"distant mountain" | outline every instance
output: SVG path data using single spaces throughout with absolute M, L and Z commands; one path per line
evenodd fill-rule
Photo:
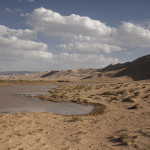
M 20 74 L 18 75 L 27 74 L 31 74 L 35 72 L 25 71 L 3 71 L 5 72 L 0 72 L 0 75 L 9 75 Z

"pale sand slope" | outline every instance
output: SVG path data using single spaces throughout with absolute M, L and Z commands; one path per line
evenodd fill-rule
M 42 72 L 37 72 L 29 74 L 28 73 L 26 74 L 21 74 L 7 75 L 0 75 L 0 80 L 41 80 L 42 78 L 40 77 L 44 74 L 48 73 L 48 71 L 43 72 L 41 71 Z
M 123 149 L 127 150 L 131 149 L 136 150 L 146 150 L 150 149 L 150 89 L 150 82 L 140 82 L 108 83 L 100 85 L 91 85 L 89 84 L 80 86 L 76 85 L 67 85 L 63 87 L 58 88 L 56 93 L 53 92 L 51 95 L 47 96 L 47 99 L 55 100 L 54 99 L 56 96 L 58 101 L 70 101 L 74 100 L 80 103 L 84 103 L 84 99 L 88 103 L 100 103 L 105 104 L 107 108 L 103 115 L 99 115 L 79 116 L 77 117 L 56 115 L 49 113 L 40 113 L 6 114 L 0 114 L 0 149 L 5 150 L 9 149 L 14 150 L 46 150 L 44 149 L 53 150 L 78 150 L 76 149 L 83 150 L 97 150 L 119 150 Z M 135 109 L 128 109 L 134 106 L 135 104 Z M 126 100 L 125 98 L 131 98 Z
M 83 78 L 90 78 L 88 77 L 93 78 L 98 77 L 98 76 L 100 73 L 98 69 L 76 69 L 71 70 L 66 70 L 56 71 L 52 71 L 38 72 L 30 74 L 26 74 L 16 75 L 18 74 L 10 75 L 0 75 L 0 80 L 47 80 L 56 81 L 61 80 L 66 81 L 70 80 L 68 81 L 77 81 L 81 80 L 81 81 L 85 79 Z
M 56 71 L 38 72 L 31 74 L 15 75 L 17 74 L 11 75 L 0 75 L 0 80 L 26 80 L 31 81 L 35 80 L 48 81 L 62 81 L 79 82 L 103 82 L 108 81 L 112 82 L 117 80 L 117 81 L 121 80 L 119 81 L 125 80 L 123 81 L 129 80 L 127 81 L 132 81 L 132 78 L 127 76 L 121 77 L 117 77 L 113 78 L 111 77 L 119 71 L 114 71 L 102 72 L 101 73 L 99 69 L 77 69 L 75 70 L 68 70 Z

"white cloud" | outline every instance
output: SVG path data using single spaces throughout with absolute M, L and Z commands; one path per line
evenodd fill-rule
M 109 27 L 97 20 L 90 19 L 89 17 L 82 17 L 78 15 L 73 14 L 69 16 L 63 16 L 58 13 L 52 11 L 44 8 L 37 8 L 39 9 L 35 9 L 32 13 L 28 14 L 28 20 L 27 24 L 31 26 L 37 31 L 41 32 L 49 36 L 54 35 L 62 37 L 72 37 L 81 35 L 104 36 L 105 36 L 110 33 L 113 29 Z
M 0 46 L 1 44 L 0 53 L 1 53 L 0 58 L 4 57 L 22 59 L 26 58 L 30 59 L 37 58 L 52 58 L 53 55 L 49 52 L 46 51 L 47 45 L 42 43 L 37 43 L 32 41 L 24 40 L 17 39 L 16 37 L 4 38 L 0 37 Z
M 22 9 L 14 9 L 6 8 L 5 10 L 6 12 L 11 14 L 15 13 L 22 12 Z
M 34 31 L 32 31 L 28 29 L 23 30 L 19 29 L 20 30 L 11 29 L 5 26 L 1 25 L 0 26 L 0 36 L 7 37 L 12 36 L 16 37 L 20 39 L 35 39 L 37 37 L 37 33 Z
M 140 48 L 150 47 L 150 30 L 146 28 L 139 25 L 136 25 L 132 23 L 128 22 L 123 22 L 123 24 L 117 29 L 116 33 L 114 33 L 113 37 L 114 43 L 115 43 L 120 46 L 123 47 L 142 47 Z
M 4 51 L 5 53 L 8 49 L 9 53 L 17 53 L 15 54 L 22 52 L 28 51 L 28 53 L 30 53 L 36 51 L 45 51 L 47 49 L 47 45 L 43 43 L 39 43 L 38 41 L 38 43 L 33 41 L 27 40 L 18 39 L 17 37 L 11 36 L 6 38 L 4 37 L 0 37 L 0 46 L 1 44 L 0 51 L 1 49 L 3 53 Z M 5 48 L 5 51 L 4 50 Z
M 36 0 L 18 0 L 18 2 L 28 1 L 29 2 L 34 2 Z
M 118 28 L 114 28 L 110 27 L 98 20 L 94 20 L 88 17 L 84 16 L 84 17 L 77 15 L 73 14 L 69 16 L 63 16 L 60 14 L 44 8 L 38 8 L 32 11 L 34 12 L 27 14 L 26 13 L 27 19 L 27 24 L 32 27 L 35 31 L 42 33 L 47 36 L 52 36 L 59 37 L 62 39 L 62 43 L 56 46 L 64 50 L 69 50 L 70 52 L 79 53 L 95 53 L 95 54 L 103 52 L 110 53 L 114 51 L 120 51 L 126 48 L 135 47 L 150 47 L 150 30 L 141 26 L 128 22 L 122 22 L 122 25 Z
M 58 45 L 56 46 L 62 49 L 67 50 L 68 50 L 68 51 L 77 53 L 82 54 L 80 53 L 85 54 L 93 54 L 93 53 L 97 54 L 100 52 L 98 51 L 103 51 L 107 53 L 109 53 L 113 51 L 121 51 L 122 49 L 120 47 L 108 45 L 107 44 L 103 44 L 96 42 L 73 42 L 75 43 L 63 44 Z
M 63 16 L 60 14 L 44 8 L 38 8 L 27 14 L 22 14 L 21 16 L 27 17 L 27 24 L 33 29 L 19 30 L 11 29 L 5 26 L 0 25 L 0 64 L 3 63 L 3 68 L 7 68 L 8 65 L 15 70 L 15 66 L 19 68 L 26 68 L 29 70 L 39 70 L 60 69 L 83 68 L 98 68 L 103 67 L 111 63 L 116 63 L 120 60 L 111 58 L 111 52 L 118 51 L 128 50 L 128 56 L 131 52 L 130 53 L 129 49 L 137 48 L 150 48 L 150 29 L 141 25 L 137 25 L 129 22 L 122 22 L 121 26 L 117 28 L 110 27 L 98 20 L 94 20 L 90 18 L 85 16 L 81 16 L 73 14 L 68 16 Z M 41 33 L 47 38 L 47 43 L 51 45 L 49 38 L 55 40 L 53 39 L 57 39 L 55 47 L 57 51 L 49 49 L 47 44 L 41 42 L 35 42 L 35 40 L 40 40 L 39 35 L 40 37 Z M 108 58 L 104 56 L 103 53 L 107 53 Z
M 43 59 L 45 59 L 47 60 L 52 59 L 53 55 L 53 54 L 47 51 L 47 45 L 43 43 L 39 42 L 35 42 L 31 40 L 30 39 L 30 38 L 34 38 L 36 34 L 35 35 L 35 31 L 25 30 L 19 30 L 11 29 L 7 27 L 0 25 L 0 63 L 3 64 L 3 63 L 8 65 L 8 69 L 12 68 L 18 64 L 21 62 L 26 62 L 24 65 L 28 64 L 29 62 L 32 67 L 32 63 L 37 62 L 39 59 L 42 63 Z M 2 67 L 6 68 L 5 66 Z M 24 68 L 24 66 L 21 67 Z M 23 63 L 21 64 L 23 65 Z
M 128 56 L 129 55 L 133 54 L 131 52 L 127 52 Z
M 105 66 L 111 63 L 117 63 L 118 61 L 118 59 L 113 59 L 110 57 L 106 58 L 102 55 L 88 54 L 76 54 L 62 53 L 58 54 L 60 55 L 55 55 L 54 58 L 55 63 L 57 67 L 59 67 L 60 71 L 63 67 L 63 69 L 80 68 L 100 68 Z M 57 61 L 60 60 L 62 61 Z
M 11 9 L 7 8 L 4 10 L 9 13 L 14 13 Z
M 94 20 L 88 17 L 82 17 L 78 15 L 73 14 L 69 16 L 63 16 L 58 13 L 52 11 L 44 8 L 39 8 L 28 14 L 23 15 L 28 17 L 28 19 L 27 24 L 31 26 L 35 31 L 40 32 L 47 36 L 54 36 L 62 38 L 62 40 L 67 40 L 69 44 L 63 43 L 60 45 L 57 46 L 61 48 L 65 46 L 67 50 L 68 49 L 74 51 L 76 48 L 76 52 L 79 53 L 81 52 L 90 53 L 101 51 L 108 53 L 112 51 L 116 51 L 121 50 L 121 48 L 117 46 L 113 45 L 113 43 L 112 42 L 110 46 L 108 39 L 110 38 L 110 34 L 111 34 L 117 30 L 108 26 L 98 20 Z M 72 50 L 70 46 L 70 45 L 72 45 Z
M 35 31 L 27 30 L 19 30 L 11 29 L 5 26 L 0 25 L 0 56 L 0 64 L 4 65 L 0 65 L 0 69 L 3 70 L 48 70 L 52 68 L 53 69 L 65 69 L 91 67 L 91 68 L 96 67 L 98 68 L 113 62 L 119 61 L 117 59 L 107 58 L 101 55 L 90 54 L 86 54 L 66 53 L 54 54 L 48 51 L 48 47 L 46 44 L 39 42 L 32 41 L 30 38 L 34 38 L 35 36 Z
M 26 0 L 30 2 L 34 2 L 36 0 Z

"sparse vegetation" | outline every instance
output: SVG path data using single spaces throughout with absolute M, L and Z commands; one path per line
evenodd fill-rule
M 138 104 L 136 104 L 132 106 L 127 109 L 138 109 L 140 105 Z
M 92 88 L 92 86 L 89 86 L 84 89 L 86 91 L 93 89 Z
M 123 86 L 126 87 L 130 84 L 126 84 L 126 85 Z
M 150 89 L 148 89 L 147 92 L 150 92 Z
M 116 93 L 115 93 L 111 91 L 108 91 L 104 92 L 100 95 L 107 96 L 112 96 L 110 95 L 116 96 Z
M 130 89 L 129 92 L 131 92 L 131 93 L 136 91 L 138 89 Z
M 133 103 L 134 102 L 131 97 L 128 97 L 122 100 L 124 102 L 128 102 Z
M 119 89 L 120 87 L 121 86 L 117 86 L 116 88 L 115 86 L 115 89 Z
M 117 91 L 116 95 L 117 94 L 122 94 L 120 95 L 126 94 L 126 90 L 120 90 L 122 91 Z
M 139 95 L 139 93 L 141 92 L 136 92 L 134 93 L 134 97 L 140 96 Z
M 149 98 L 150 96 L 150 94 L 147 95 L 142 98 Z
M 129 135 L 126 133 L 122 134 L 121 134 L 118 139 L 118 142 L 121 142 L 122 145 L 128 145 L 129 139 Z
M 128 134 L 126 133 L 124 133 L 118 136 L 115 136 L 109 137 L 111 141 L 116 142 L 118 142 L 122 144 L 120 145 L 128 146 L 128 144 L 130 140 L 130 138 Z
M 52 125 L 46 119 L 42 133 L 40 130 L 40 134 L 45 134 L 50 131 L 45 129 L 48 125 L 48 129 L 53 126 L 53 131 L 57 126 L 56 134 L 58 129 L 64 131 L 60 134 L 64 137 L 64 133 L 66 133 L 65 138 L 70 137 L 68 138 L 75 141 L 79 138 L 83 139 L 83 138 L 93 138 L 93 141 L 90 139 L 89 140 L 93 142 L 97 137 L 98 140 L 100 134 L 103 133 L 102 137 L 107 137 L 109 132 L 104 133 L 108 126 L 110 130 L 109 135 L 115 135 L 110 138 L 111 141 L 107 140 L 107 142 L 115 142 L 113 143 L 107 143 L 112 146 L 108 149 L 114 148 L 123 149 L 129 149 L 138 146 L 142 149 L 137 143 L 139 139 L 135 139 L 133 135 L 140 136 L 142 142 L 148 144 L 149 133 L 148 129 L 149 121 L 145 121 L 149 116 L 149 110 L 148 110 L 150 94 L 149 92 L 149 88 L 147 85 L 143 90 L 141 82 L 141 88 L 137 88 L 135 83 L 129 84 L 127 88 L 127 83 L 124 83 L 121 87 L 119 83 L 113 84 L 108 83 L 104 85 L 100 84 L 65 84 L 56 88 L 50 91 L 49 95 L 40 95 L 46 100 L 54 101 L 58 102 L 63 101 L 70 102 L 74 102 L 82 104 L 93 105 L 94 109 L 91 114 L 84 116 L 71 116 L 53 115 L 49 118 L 57 122 Z M 140 128 L 145 129 L 143 134 L 139 132 Z M 107 112 L 106 117 L 104 116 L 100 117 L 99 115 L 104 113 Z M 98 149 L 98 147 L 91 147 L 94 149 Z M 38 121 L 41 121 L 41 118 L 39 116 Z M 143 123 L 140 126 L 140 120 Z M 48 112 L 43 118 L 48 114 L 51 116 Z M 134 127 L 138 124 L 137 128 Z M 106 105 L 100 105 L 104 103 Z M 91 137 L 90 136 L 91 132 L 92 133 Z M 143 117 L 142 119 L 139 117 Z M 40 126 L 41 127 L 43 121 Z M 111 145 L 115 145 L 114 147 Z
M 94 88 L 97 90 L 101 88 L 103 86 L 99 85 L 98 85 Z
M 85 86 L 83 85 L 78 85 L 74 87 L 73 90 L 81 90 L 85 88 Z
M 69 122 L 73 122 L 82 121 L 82 119 L 81 118 L 77 116 L 73 116 L 69 121 Z

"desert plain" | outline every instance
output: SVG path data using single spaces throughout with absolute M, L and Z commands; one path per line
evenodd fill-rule
M 46 95 L 40 95 L 39 98 L 44 101 L 67 102 L 73 102 L 85 105 L 93 105 L 94 107 L 93 111 L 89 114 L 81 115 L 67 115 L 55 114 L 48 112 L 38 113 L 40 112 L 11 113 L 13 114 L 5 113 L 0 115 L 0 149 L 3 150 L 55 150 L 128 150 L 150 150 L 150 82 L 149 78 L 142 75 L 144 79 L 141 80 L 139 76 L 132 77 L 130 76 L 110 77 L 111 70 L 110 72 L 101 73 L 100 77 L 97 72 L 93 73 L 93 70 L 82 70 L 78 76 L 72 75 L 68 78 L 65 71 L 64 80 L 63 81 L 62 71 L 60 76 L 54 77 L 61 80 L 62 84 L 58 87 L 50 91 L 50 93 Z M 7 86 L 11 83 L 6 83 L 12 76 L 2 76 L 2 79 L 6 81 L 0 85 Z M 60 73 L 58 72 L 52 72 L 45 75 L 46 79 L 42 82 L 46 83 L 47 78 L 52 75 Z M 14 80 L 19 79 L 23 80 L 23 76 L 14 76 L 13 75 Z M 69 79 L 69 83 L 62 82 Z M 24 75 L 24 79 L 26 80 L 27 75 Z M 67 72 L 72 72 L 76 73 L 76 70 Z M 42 81 L 42 77 L 38 83 Z M 19 84 L 17 83 L 12 83 L 10 84 Z M 136 74 L 135 71 L 132 75 Z M 92 77 L 91 74 L 95 74 Z

